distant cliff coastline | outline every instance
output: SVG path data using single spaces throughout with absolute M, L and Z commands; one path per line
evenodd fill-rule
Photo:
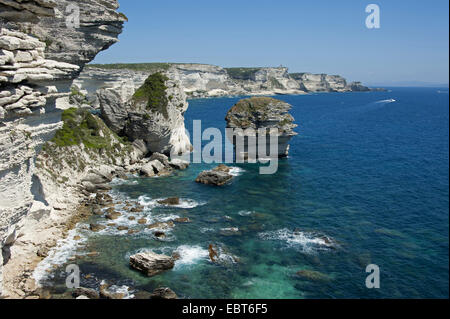
M 132 80 L 136 87 L 140 86 L 150 74 L 159 71 L 164 71 L 169 77 L 182 83 L 184 90 L 188 97 L 195 98 L 231 96 L 304 94 L 318 92 L 356 92 L 371 91 L 371 89 L 358 82 L 348 83 L 346 79 L 338 75 L 302 73 L 290 73 L 287 67 L 236 68 L 223 68 L 219 66 L 200 64 L 154 63 L 144 63 L 142 64 L 120 64 L 88 65 L 76 81 L 84 87 L 109 84 L 116 86 L 119 82 Z

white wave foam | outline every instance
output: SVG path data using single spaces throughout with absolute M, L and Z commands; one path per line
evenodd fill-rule
M 80 230 L 78 227 L 74 229 L 69 231 L 67 238 L 60 240 L 57 244 L 57 246 L 50 250 L 47 257 L 40 262 L 35 269 L 33 273 L 33 277 L 38 285 L 39 285 L 45 280 L 53 276 L 50 270 L 52 270 L 54 265 L 60 265 L 66 263 L 70 257 L 74 257 L 76 253 L 77 249 L 81 248 L 88 239 L 80 234 Z M 75 240 L 74 237 L 76 236 L 80 236 L 81 240 Z
M 237 167 L 231 167 L 231 169 L 229 173 L 231 175 L 235 177 L 240 176 L 245 172 L 245 170 L 241 168 Z
M 180 259 L 176 261 L 176 265 L 191 265 L 197 263 L 199 260 L 208 258 L 209 254 L 209 251 L 199 246 L 195 246 L 183 245 L 178 247 L 175 251 L 179 254 L 181 258 Z
M 180 198 L 180 203 L 177 205 L 169 205 L 157 203 L 160 201 L 167 199 L 168 198 L 160 198 L 155 200 L 145 202 L 149 205 L 151 205 L 163 207 L 169 207 L 186 209 L 190 209 L 205 205 L 207 203 L 205 202 L 197 201 L 190 199 L 186 199 Z
M 284 241 L 288 247 L 298 249 L 305 253 L 312 253 L 316 251 L 331 248 L 335 246 L 335 244 L 328 237 L 309 232 L 293 231 L 286 229 L 282 229 L 280 230 L 261 233 L 260 232 L 259 237 L 264 240 L 275 240 Z
M 123 296 L 123 299 L 132 299 L 135 297 L 134 292 L 135 291 L 129 288 L 131 287 L 124 285 L 120 286 L 114 285 L 112 285 L 108 287 L 107 286 L 106 290 L 108 293 L 113 294 L 119 294 Z M 100 284 L 101 285 L 105 285 L 106 283 L 105 279 L 104 281 L 103 279 Z
M 143 195 L 138 198 L 138 203 L 143 206 L 146 207 L 152 207 L 156 206 L 156 201 L 151 199 L 151 198 L 145 195 Z
M 241 211 L 238 213 L 239 215 L 244 217 L 249 216 L 255 213 L 254 211 Z
M 175 205 L 175 207 L 179 208 L 190 209 L 200 206 L 202 206 L 206 204 L 206 202 L 198 202 L 194 200 L 188 199 L 180 199 L 180 203 L 179 205 Z
M 137 185 L 139 182 L 137 180 L 123 179 L 118 178 L 114 178 L 110 183 L 110 185 L 114 186 L 125 185 Z
M 154 216 L 157 221 L 160 222 L 165 222 L 172 221 L 181 217 L 179 215 L 171 214 L 169 215 L 160 215 Z
M 215 229 L 211 228 L 204 227 L 200 229 L 201 234 L 202 233 L 213 232 L 214 230 Z

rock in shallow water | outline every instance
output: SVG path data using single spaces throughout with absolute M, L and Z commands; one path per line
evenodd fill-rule
M 178 297 L 174 291 L 173 291 L 169 288 L 156 288 L 150 296 L 151 299 L 178 299 Z
M 307 280 L 314 281 L 321 281 L 321 282 L 325 281 L 329 281 L 330 279 L 327 275 L 317 271 L 309 270 L 300 270 L 302 271 L 298 271 L 297 274 L 298 276 Z
M 161 255 L 151 252 L 147 252 L 145 253 L 141 253 L 134 255 L 130 257 L 130 266 L 135 269 L 145 274 L 150 277 L 154 276 L 165 271 L 173 268 L 175 264 L 174 265 L 174 260 L 172 257 Z
M 158 204 L 165 205 L 169 205 L 173 206 L 181 204 L 180 203 L 180 199 L 177 197 L 172 197 L 164 200 L 160 200 L 159 199 Z
M 90 224 L 90 230 L 94 232 L 97 232 L 105 229 L 106 227 L 107 226 L 96 224 Z
M 199 183 L 209 185 L 222 186 L 231 181 L 233 177 L 229 172 L 232 169 L 224 165 L 221 165 L 215 168 L 216 169 L 201 172 L 196 179 L 196 182 Z
M 87 288 L 79 287 L 81 288 L 77 288 L 72 292 L 72 296 L 78 299 L 78 298 L 83 296 L 89 299 L 98 299 L 100 298 L 99 294 L 96 290 Z

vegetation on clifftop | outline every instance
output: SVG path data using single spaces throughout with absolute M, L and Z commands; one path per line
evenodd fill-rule
M 36 162 L 36 167 L 56 181 L 62 183 L 71 176 L 63 176 L 62 173 L 67 171 L 64 167 L 69 167 L 75 171 L 80 172 L 84 171 L 90 162 L 109 164 L 115 164 L 128 156 L 132 149 L 131 144 L 122 139 L 109 129 L 103 121 L 86 109 L 71 108 L 64 111 L 62 115 L 63 127 L 57 131 L 53 139 L 45 144 Z M 75 146 L 84 146 L 82 148 Z
M 111 144 L 113 139 L 121 140 L 116 136 L 110 136 L 114 133 L 108 129 L 101 119 L 92 114 L 87 110 L 83 109 L 72 108 L 65 110 L 62 114 L 62 119 L 64 123 L 62 129 L 58 130 L 51 142 L 60 147 L 64 147 L 82 144 L 88 148 L 95 149 L 102 149 L 111 148 Z
M 234 79 L 243 80 L 250 80 L 257 72 L 261 70 L 261 68 L 252 68 L 236 67 L 234 68 L 225 68 L 225 69 L 230 77 Z
M 137 90 L 133 96 L 133 100 L 137 103 L 146 103 L 146 107 L 152 111 L 160 113 L 166 118 L 168 118 L 167 106 L 169 101 L 166 92 L 167 88 L 166 85 L 167 77 L 161 73 L 157 72 L 149 76 L 141 87 Z
M 98 68 L 108 70 L 124 70 L 139 71 L 152 72 L 165 71 L 169 69 L 172 64 L 170 63 L 128 63 L 130 64 L 124 63 L 118 63 L 114 64 L 90 64 L 85 67 L 88 68 Z
M 269 97 L 251 97 L 253 98 L 242 99 L 231 108 L 228 113 L 226 119 L 228 124 L 232 124 L 237 127 L 240 127 L 245 129 L 252 126 L 252 123 L 258 125 L 260 121 L 268 121 L 270 114 L 277 113 L 276 106 L 285 102 Z M 280 117 L 278 125 L 282 126 L 290 124 L 293 122 L 293 118 L 288 114 L 284 115 L 280 113 Z

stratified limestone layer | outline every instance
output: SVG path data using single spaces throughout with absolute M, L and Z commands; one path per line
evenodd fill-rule
M 42 182 L 37 177 L 35 160 L 43 145 L 52 138 L 56 131 L 62 127 L 61 110 L 57 108 L 57 99 L 68 95 L 73 80 L 79 73 L 87 62 L 91 61 L 98 52 L 106 49 L 117 41 L 126 17 L 117 12 L 118 4 L 116 0 L 0 0 L 0 241 L 0 247 L 7 258 L 2 258 L 4 263 L 9 261 L 10 250 L 12 259 L 21 258 L 13 245 L 19 235 L 19 241 L 24 241 L 23 231 L 19 229 L 24 223 L 24 217 L 29 216 L 36 224 L 54 213 L 54 208 L 63 209 L 69 206 L 63 200 L 70 200 L 69 192 L 60 198 L 60 202 L 52 202 L 44 197 Z M 67 23 L 67 15 L 79 12 L 79 25 L 71 25 Z M 8 291 L 8 294 L 18 297 L 23 293 L 19 287 L 14 287 L 18 291 Z M 30 235 L 28 242 L 18 246 L 25 247 L 37 239 Z M 0 295 L 3 291 L 2 271 L 0 262 Z M 23 265 L 25 269 L 26 258 Z
M 235 135 L 232 139 L 237 151 L 236 156 L 244 159 L 249 157 L 253 159 L 259 157 L 258 153 L 263 146 L 258 144 L 261 131 L 266 135 L 265 142 L 265 153 L 262 157 L 272 156 L 287 157 L 289 150 L 289 142 L 291 138 L 297 134 L 293 129 L 298 126 L 294 123 L 294 119 L 289 112 L 292 106 L 285 102 L 269 97 L 254 97 L 241 100 L 230 109 L 226 116 L 227 128 L 236 129 L 240 129 Z M 278 147 L 277 154 L 269 154 L 271 140 L 269 135 L 277 138 Z M 248 149 L 252 139 L 256 145 L 255 149 Z M 242 142 L 239 148 L 239 141 Z

